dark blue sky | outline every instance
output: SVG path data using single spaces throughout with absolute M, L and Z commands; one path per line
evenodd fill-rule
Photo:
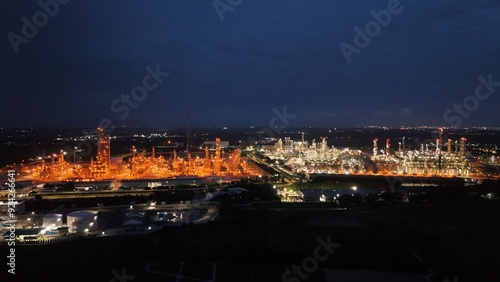
M 400 0 L 400 13 L 392 15 L 391 20 L 359 53 L 352 54 L 349 64 L 339 46 L 343 42 L 354 46 L 355 26 L 363 29 L 373 18 L 369 11 L 386 9 L 390 0 L 357 1 L 351 0 L 244 0 L 230 12 L 224 12 L 222 22 L 210 0 L 105 0 L 72 0 L 59 8 L 27 43 L 19 43 L 17 55 L 8 37 L 13 34 L 22 37 L 23 16 L 33 23 L 33 15 L 43 9 L 34 1 L 4 0 L 0 13 L 0 98 L 0 126 L 95 126 L 105 117 L 117 125 L 171 127 L 184 125 L 185 112 L 190 111 L 193 126 L 266 126 L 275 115 L 271 109 L 287 107 L 288 113 L 297 115 L 287 126 L 293 127 L 309 125 L 331 127 L 375 125 L 456 125 L 458 119 L 463 126 L 473 125 L 500 126 L 500 87 L 487 98 L 481 100 L 474 97 L 479 75 L 487 79 L 490 73 L 493 81 L 500 81 L 500 2 L 481 0 L 470 1 Z M 128 113 L 110 109 L 114 100 L 140 86 L 149 66 L 154 69 L 157 65 L 169 75 Z M 460 114 L 452 106 L 465 104 L 470 109 Z M 483 99 L 489 91 L 483 86 Z

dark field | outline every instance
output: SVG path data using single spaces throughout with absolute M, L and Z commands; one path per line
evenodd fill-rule
M 166 228 L 147 236 L 105 237 L 38 246 L 16 246 L 16 281 L 112 281 L 114 273 L 121 273 L 124 267 L 126 275 L 136 276 L 132 281 L 175 281 L 172 275 L 202 279 L 198 280 L 181 279 L 181 281 L 209 281 L 215 271 L 216 281 L 281 281 L 282 274 L 294 264 L 301 265 L 304 259 L 311 256 L 318 245 L 317 238 L 341 244 L 326 260 L 318 263 L 318 269 L 311 273 L 308 281 L 326 281 L 324 269 L 343 270 L 357 270 L 349 274 L 371 270 L 386 272 L 401 272 L 424 276 L 429 274 L 433 281 L 443 281 L 445 277 L 458 277 L 458 281 L 493 281 L 500 276 L 500 203 L 496 201 L 479 201 L 464 203 L 442 203 L 382 206 L 375 208 L 352 208 L 345 211 L 332 209 L 328 204 L 279 204 L 240 208 L 224 208 L 217 220 L 205 225 L 190 225 Z M 7 254 L 6 246 L 1 246 L 1 254 Z M 146 272 L 146 266 L 150 263 L 149 269 L 153 272 Z M 182 272 L 179 267 L 182 262 Z

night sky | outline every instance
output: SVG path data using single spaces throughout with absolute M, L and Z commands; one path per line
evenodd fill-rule
M 44 9 L 35 1 L 3 0 L 0 12 L 0 92 L 0 126 L 96 126 L 105 117 L 115 125 L 143 126 L 167 128 L 185 124 L 185 113 L 190 112 L 192 125 L 202 127 L 229 127 L 266 126 L 275 115 L 273 108 L 296 115 L 286 126 L 291 127 L 306 126 L 333 127 L 377 125 L 392 126 L 414 126 L 423 125 L 500 126 L 500 83 L 493 83 L 480 89 L 481 100 L 475 96 L 479 76 L 500 82 L 500 2 L 481 0 L 467 1 L 401 0 L 399 6 L 396 0 L 220 0 L 219 9 L 226 3 L 239 4 L 219 15 L 211 0 L 72 0 L 44 20 L 43 13 L 38 13 L 39 32 L 30 39 L 23 36 L 24 17 L 33 24 L 33 15 Z M 388 4 L 394 12 L 386 26 L 373 25 L 369 43 L 359 49 L 355 44 L 356 26 L 364 31 L 367 24 L 375 19 L 370 11 L 388 10 Z M 145 96 L 141 90 L 148 66 L 170 75 L 159 76 L 160 83 L 152 77 L 145 78 L 149 89 Z M 130 95 L 134 89 L 142 100 L 129 106 L 120 100 L 121 94 Z M 347 60 L 339 45 L 343 42 L 357 49 Z M 468 108 L 460 114 L 453 109 L 454 104 Z

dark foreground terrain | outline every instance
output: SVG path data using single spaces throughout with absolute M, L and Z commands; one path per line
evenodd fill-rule
M 8 250 L 5 245 L 0 248 L 3 259 L 0 281 L 223 281 L 361 281 L 428 281 L 454 281 L 495 281 L 500 275 L 500 202 L 480 200 L 469 202 L 406 204 L 340 209 L 328 204 L 267 204 L 239 207 L 224 207 L 216 221 L 203 225 L 188 225 L 166 228 L 150 235 L 142 236 L 104 237 L 34 246 L 16 246 L 16 275 L 6 273 L 5 263 Z M 301 266 L 302 273 L 293 275 L 293 265 Z M 319 241 L 331 243 L 329 252 Z M 321 260 L 313 259 L 315 255 L 321 255 Z

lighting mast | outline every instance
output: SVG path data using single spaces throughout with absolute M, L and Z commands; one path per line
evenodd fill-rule
M 188 156 L 189 154 L 190 141 L 189 138 L 190 140 L 189 131 L 189 121 L 190 115 L 189 117 L 189 112 L 186 112 L 186 152 Z

